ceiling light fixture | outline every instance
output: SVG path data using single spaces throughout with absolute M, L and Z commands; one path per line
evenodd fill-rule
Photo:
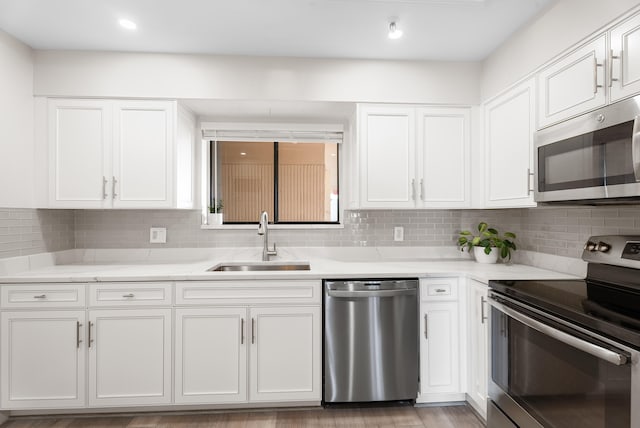
M 388 39 L 398 39 L 402 37 L 403 33 L 403 31 L 397 28 L 397 26 L 396 22 L 392 22 L 389 25 Z
M 130 20 L 126 19 L 120 19 L 119 21 L 119 25 L 124 28 L 128 30 L 136 30 L 137 28 L 137 24 L 134 22 Z
M 246 156 L 248 154 L 245 152 L 240 152 L 241 157 L 242 156 Z

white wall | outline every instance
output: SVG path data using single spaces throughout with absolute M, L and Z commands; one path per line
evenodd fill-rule
M 33 53 L 31 49 L 6 33 L 0 30 L 0 207 L 11 207 L 26 208 L 34 206 L 34 181 L 33 177 L 34 163 L 34 146 L 33 79 Z
M 35 51 L 35 95 L 49 96 L 142 97 L 318 101 L 433 103 L 458 104 L 479 104 L 480 63 L 457 63 L 323 59 L 308 59 L 138 53 L 78 52 L 66 51 Z
M 517 32 L 484 61 L 481 85 L 482 101 L 490 98 L 533 71 L 571 46 L 592 34 L 629 10 L 639 5 L 637 0 L 560 0 L 529 25 Z

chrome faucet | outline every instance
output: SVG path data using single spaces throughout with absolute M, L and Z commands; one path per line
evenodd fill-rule
M 273 244 L 273 249 L 269 249 L 268 236 L 268 213 L 265 211 L 263 211 L 260 216 L 258 231 L 258 235 L 264 235 L 264 243 L 262 257 L 262 261 L 269 261 L 269 257 L 277 255 L 276 244 Z

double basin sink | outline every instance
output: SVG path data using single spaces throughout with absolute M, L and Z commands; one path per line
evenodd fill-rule
M 287 261 L 289 262 L 241 262 L 219 263 L 206 270 L 209 272 L 227 272 L 240 271 L 244 272 L 257 271 L 306 271 L 310 270 L 310 264 L 306 262 Z

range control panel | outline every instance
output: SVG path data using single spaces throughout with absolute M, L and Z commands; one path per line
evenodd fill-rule
M 590 263 L 608 264 L 610 265 L 631 267 L 636 269 L 640 269 L 640 235 L 608 235 L 604 236 L 591 236 L 584 246 L 584 250 L 582 254 L 582 259 Z
M 622 254 L 622 258 L 626 259 L 635 260 L 640 260 L 640 242 L 627 242 L 623 250 Z

